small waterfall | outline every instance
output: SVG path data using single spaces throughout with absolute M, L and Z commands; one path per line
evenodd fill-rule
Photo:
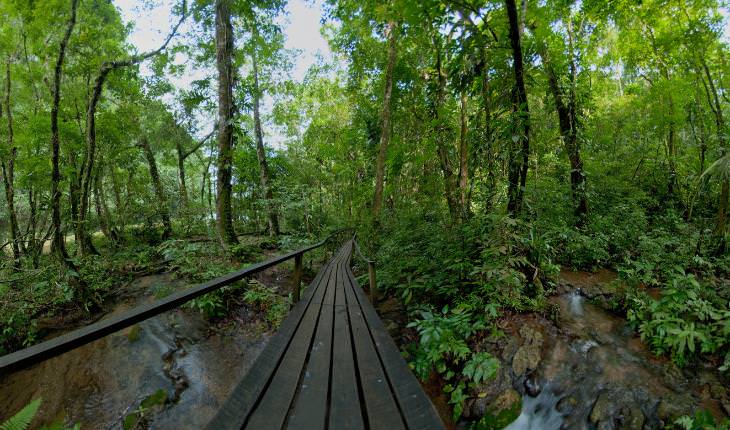
M 569 297 L 570 309 L 571 314 L 575 316 L 582 316 L 584 312 L 583 305 L 584 297 L 580 293 L 580 288 L 570 293 Z
M 564 422 L 563 416 L 557 411 L 556 406 L 559 399 L 553 392 L 546 387 L 537 397 L 523 396 L 522 412 L 515 421 L 505 428 L 505 430 L 559 430 Z

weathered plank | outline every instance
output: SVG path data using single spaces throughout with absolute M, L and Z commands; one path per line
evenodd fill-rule
M 330 407 L 329 428 L 334 429 L 350 429 L 357 430 L 365 427 L 361 405 L 358 380 L 356 373 L 352 337 L 347 307 L 347 300 L 343 280 L 341 276 L 338 280 L 338 293 L 335 300 L 335 321 L 332 372 L 332 383 Z
M 437 412 L 423 390 L 420 384 L 407 365 L 394 342 L 383 325 L 375 310 L 367 300 L 363 292 L 358 286 L 352 272 L 348 270 L 348 275 L 356 297 L 366 319 L 379 354 L 388 375 L 393 384 L 394 391 L 407 426 L 411 429 L 444 429 L 443 424 Z
M 330 373 L 332 353 L 333 319 L 333 306 L 339 279 L 341 266 L 343 259 L 340 255 L 329 279 L 328 286 L 323 298 L 315 339 L 311 345 L 307 359 L 308 361 L 304 375 L 302 375 L 296 400 L 288 422 L 288 427 L 295 429 L 314 429 L 325 428 L 328 409 L 328 397 L 330 385 Z
M 431 403 L 410 371 L 352 274 L 350 263 L 354 241 L 348 241 L 335 254 L 306 292 L 305 297 L 294 309 L 249 373 L 235 390 L 234 394 L 208 428 L 279 429 L 285 427 L 299 429 L 442 429 L 443 425 Z
M 290 406 L 295 395 L 308 352 L 313 340 L 313 336 L 319 320 L 322 298 L 329 284 L 329 279 L 335 275 L 336 263 L 329 271 L 326 281 L 322 280 L 323 287 L 318 288 L 310 305 L 285 352 L 282 360 L 275 372 L 267 389 L 247 422 L 247 427 L 254 429 L 281 429 L 286 419 Z
M 243 427 L 277 367 L 297 328 L 305 312 L 309 307 L 314 295 L 323 287 L 322 279 L 330 275 L 334 262 L 330 261 L 317 275 L 310 285 L 301 301 L 297 303 L 283 323 L 275 336 L 271 339 L 254 364 L 234 390 L 232 394 L 207 427 L 211 430 L 226 429 L 239 429 Z
M 357 369 L 364 403 L 368 427 L 372 429 L 384 429 L 393 430 L 405 428 L 398 406 L 394 399 L 389 382 L 382 367 L 359 304 L 354 294 L 349 278 L 342 285 L 346 292 L 348 312 L 351 324 L 352 335 L 355 348 Z

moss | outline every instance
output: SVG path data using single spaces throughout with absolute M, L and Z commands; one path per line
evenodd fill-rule
M 520 414 L 522 407 L 522 399 L 516 402 L 509 408 L 501 411 L 495 414 L 493 412 L 489 411 L 477 422 L 468 427 L 471 430 L 493 430 L 502 429 L 517 419 Z
M 140 338 L 140 333 L 141 329 L 139 325 L 135 325 L 133 326 L 132 326 L 127 335 L 127 339 L 131 342 L 135 342 L 139 340 Z
M 164 406 L 167 402 L 168 398 L 167 391 L 163 389 L 158 389 L 156 392 L 142 400 L 139 407 L 133 412 L 125 416 L 123 422 L 123 426 L 124 430 L 130 430 L 142 427 L 146 428 L 145 424 L 147 420 L 146 414 L 149 409 Z

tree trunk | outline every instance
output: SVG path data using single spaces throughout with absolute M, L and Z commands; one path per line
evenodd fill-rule
M 70 269 L 75 270 L 76 268 L 67 253 L 63 236 L 60 206 L 61 198 L 60 183 L 61 179 L 59 163 L 60 157 L 60 146 L 58 124 L 58 116 L 60 100 L 60 90 L 63 65 L 68 42 L 75 26 L 78 0 L 71 0 L 71 13 L 65 34 L 60 44 L 59 54 L 56 63 L 54 71 L 54 79 L 52 89 L 51 130 L 52 172 L 51 199 L 53 232 L 52 247 L 54 254 Z
M 103 174 L 104 170 L 100 162 L 97 173 L 94 180 L 94 190 L 96 210 L 100 225 L 102 231 L 109 241 L 112 246 L 117 246 L 119 242 L 120 238 L 116 228 L 112 220 L 106 199 L 104 191 Z
M 234 72 L 232 61 L 234 45 L 229 0 L 215 0 L 216 53 L 216 63 L 219 77 L 218 88 L 218 117 L 219 131 L 218 135 L 217 188 L 216 214 L 218 231 L 223 244 L 234 245 L 238 243 L 232 220 L 232 207 L 231 203 L 232 185 L 233 120 L 235 109 L 233 98 Z
M 383 103 L 383 108 L 381 118 L 381 133 L 376 164 L 376 179 L 372 210 L 373 217 L 378 218 L 380 214 L 382 207 L 385 173 L 385 164 L 387 157 L 387 150 L 390 142 L 392 127 L 391 121 L 392 101 L 393 71 L 396 60 L 397 36 L 397 30 L 396 23 L 391 21 L 386 28 L 386 35 L 388 42 L 388 56 L 385 77 L 385 85 Z
M 263 192 L 268 218 L 268 227 L 269 235 L 273 237 L 279 235 L 279 222 L 277 212 L 273 200 L 273 194 L 263 137 L 260 114 L 260 101 L 261 93 L 259 85 L 258 72 L 257 52 L 258 34 L 256 27 L 254 23 L 253 32 L 252 63 L 254 82 L 253 100 L 254 128 L 256 144 L 256 151 L 259 164 L 260 181 Z
M 586 190 L 586 179 L 580 152 L 580 143 L 578 137 L 578 126 L 577 103 L 575 93 L 575 75 L 571 72 L 570 81 L 571 88 L 569 96 L 560 88 L 559 81 L 544 47 L 540 55 L 548 80 L 548 84 L 553 97 L 559 121 L 560 133 L 568 155 L 570 166 L 570 177 L 573 202 L 573 211 L 579 226 L 584 224 L 588 209 Z M 574 65 L 570 68 L 574 70 Z
M 722 151 L 721 156 L 725 156 L 726 148 L 725 126 L 722 108 L 719 98 L 718 92 L 706 61 L 702 57 L 702 65 L 713 97 L 709 100 L 711 108 L 714 114 L 718 138 L 718 145 Z M 725 236 L 726 232 L 728 197 L 730 184 L 726 175 L 723 176 L 718 212 L 717 221 L 715 229 L 715 236 L 719 238 L 720 243 L 718 252 L 724 253 L 726 249 L 726 243 Z
M 176 143 L 177 158 L 178 166 L 178 170 L 179 190 L 181 206 L 184 208 L 187 208 L 189 199 L 187 189 L 186 183 L 185 164 L 185 152 L 183 148 L 180 139 Z
M 6 89 L 5 100 L 5 106 L 7 129 L 7 143 L 8 155 L 2 159 L 2 171 L 9 218 L 9 226 L 12 252 L 13 250 L 14 266 L 16 269 L 20 268 L 21 251 L 21 247 L 19 243 L 20 236 L 15 205 L 14 192 L 14 167 L 17 154 L 17 149 L 14 144 L 13 123 L 11 104 L 11 80 L 10 59 L 6 63 L 6 74 L 5 85 Z M 2 109 L 0 106 L 0 118 Z
M 107 218 L 104 212 L 101 200 L 100 192 L 100 188 L 101 176 L 99 171 L 95 177 L 93 191 L 96 211 L 98 220 L 99 220 L 100 228 L 105 237 L 109 240 L 110 244 L 114 243 L 111 232 L 110 226 Z
M 470 208 L 468 184 L 468 177 L 469 167 L 468 162 L 469 152 L 469 148 L 467 136 L 468 126 L 467 97 L 466 92 L 462 90 L 460 97 L 460 124 L 459 157 L 459 184 L 460 198 L 461 216 L 462 220 L 468 219 L 470 214 Z
M 722 182 L 717 221 L 715 231 L 715 235 L 719 240 L 717 254 L 723 254 L 726 249 L 725 231 L 726 233 L 727 215 L 728 201 L 730 185 L 728 179 L 724 178 Z
M 183 14 L 160 47 L 155 50 L 133 56 L 123 60 L 105 61 L 100 68 L 90 97 L 87 111 L 86 134 L 86 154 L 81 166 L 81 177 L 79 215 L 79 221 L 77 225 L 77 240 L 80 239 L 79 246 L 82 255 L 97 252 L 94 248 L 86 229 L 86 219 L 89 209 L 93 167 L 95 162 L 96 144 L 96 132 L 95 115 L 103 90 L 105 82 L 109 74 L 114 70 L 134 65 L 157 55 L 163 51 L 177 32 L 179 27 L 185 19 L 185 10 L 186 2 L 183 0 Z
M 436 81 L 436 87 L 432 96 L 430 111 L 433 127 L 432 131 L 436 140 L 437 154 L 444 179 L 444 193 L 452 222 L 459 219 L 459 205 L 457 197 L 457 179 L 453 172 L 449 155 L 449 150 L 446 144 L 448 139 L 446 135 L 447 131 L 440 112 L 444 102 L 446 86 L 446 74 L 442 68 L 442 47 L 440 37 L 438 34 L 434 39 L 434 44 L 436 48 L 436 63 L 435 67 Z
M 486 148 L 487 178 L 487 190 L 486 209 L 490 209 L 492 205 L 496 187 L 496 181 L 494 156 L 492 122 L 492 108 L 491 91 L 489 77 L 489 69 L 487 66 L 487 49 L 483 47 L 483 58 L 484 66 L 482 72 L 482 94 L 485 124 L 484 125 L 484 136 Z
M 169 209 L 167 200 L 154 156 L 146 136 L 141 138 L 140 145 L 143 150 L 148 166 L 155 194 L 158 201 L 159 214 L 163 225 L 163 240 L 169 239 L 172 235 L 172 227 L 169 213 Z
M 508 190 L 508 212 L 513 216 L 521 212 L 528 168 L 529 146 L 529 110 L 526 90 L 524 82 L 524 69 L 518 19 L 515 0 L 505 0 L 509 24 L 509 36 L 512 50 L 513 64 L 515 75 L 515 86 L 512 93 L 513 103 L 513 110 L 512 149 L 510 153 L 510 158 L 508 178 L 509 183 Z

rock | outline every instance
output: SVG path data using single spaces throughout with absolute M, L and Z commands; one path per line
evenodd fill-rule
M 541 360 L 539 348 L 532 345 L 528 346 L 524 346 L 520 347 L 513 358 L 512 367 L 514 372 L 518 377 L 524 374 L 529 369 L 535 369 Z
M 621 428 L 629 430 L 642 430 L 645 422 L 645 417 L 643 413 L 639 407 L 634 405 L 630 406 L 626 406 L 622 411 L 623 418 L 623 422 Z
M 495 377 L 495 378 L 477 386 L 472 389 L 471 394 L 475 398 L 474 402 L 470 405 L 470 410 L 468 414 L 471 417 L 481 417 L 491 409 L 492 405 L 500 395 L 512 387 L 512 382 L 509 367 L 501 365 Z
M 538 378 L 535 373 L 531 373 L 525 380 L 523 385 L 527 394 L 532 397 L 537 397 L 540 393 L 542 391 L 542 387 Z
M 579 402 L 576 398 L 571 396 L 568 396 L 563 398 L 557 403 L 556 408 L 560 413 L 565 415 L 571 413 L 579 403 Z
M 525 325 L 520 328 L 520 333 L 523 339 L 525 344 L 538 344 L 541 346 L 544 340 L 543 335 L 540 331 L 533 328 L 529 325 Z
M 465 410 L 468 406 L 468 412 L 465 411 L 463 414 L 465 418 L 478 419 L 485 415 L 489 402 L 487 398 L 482 397 L 480 398 L 476 398 L 471 404 L 467 403 L 465 406 Z
M 598 423 L 597 428 L 599 430 L 613 430 L 616 428 L 613 422 L 611 421 L 602 421 Z
M 710 392 L 711 396 L 715 399 L 720 400 L 724 399 L 726 394 L 726 390 L 723 386 L 719 385 L 711 385 L 710 388 Z
M 395 322 L 389 319 L 383 319 L 382 321 L 386 329 L 392 338 L 397 339 L 400 335 L 400 329 L 399 325 Z
M 492 403 L 489 409 L 492 414 L 497 415 L 502 412 L 508 410 L 512 409 L 516 402 L 521 402 L 521 397 L 518 392 L 511 388 L 509 388 L 500 394 Z
M 519 340 L 515 337 L 509 337 L 509 339 L 502 351 L 501 358 L 506 362 L 510 362 L 519 348 L 520 347 Z
M 512 360 L 512 368 L 516 376 L 521 376 L 528 370 L 535 370 L 538 366 L 541 360 L 542 345 L 544 340 L 542 333 L 534 329 L 527 324 L 520 329 L 520 333 L 524 341 L 523 345 L 517 350 Z
M 675 386 L 682 386 L 686 384 L 687 380 L 682 371 L 677 365 L 672 362 L 668 362 L 664 367 L 664 374 L 665 378 L 670 385 Z
M 404 313 L 403 307 L 398 300 L 394 297 L 390 297 L 377 304 L 378 314 L 383 318 L 395 320 L 399 319 Z
M 656 413 L 659 419 L 666 423 L 673 421 L 676 418 L 686 414 L 686 407 L 682 407 L 683 404 L 692 404 L 692 401 L 688 402 L 684 399 L 677 396 L 671 396 L 673 397 L 662 398 L 658 405 Z
M 590 417 L 590 421 L 595 424 L 607 421 L 611 418 L 613 406 L 610 398 L 608 393 L 604 392 L 605 393 L 600 394 L 595 403 L 591 412 Z

